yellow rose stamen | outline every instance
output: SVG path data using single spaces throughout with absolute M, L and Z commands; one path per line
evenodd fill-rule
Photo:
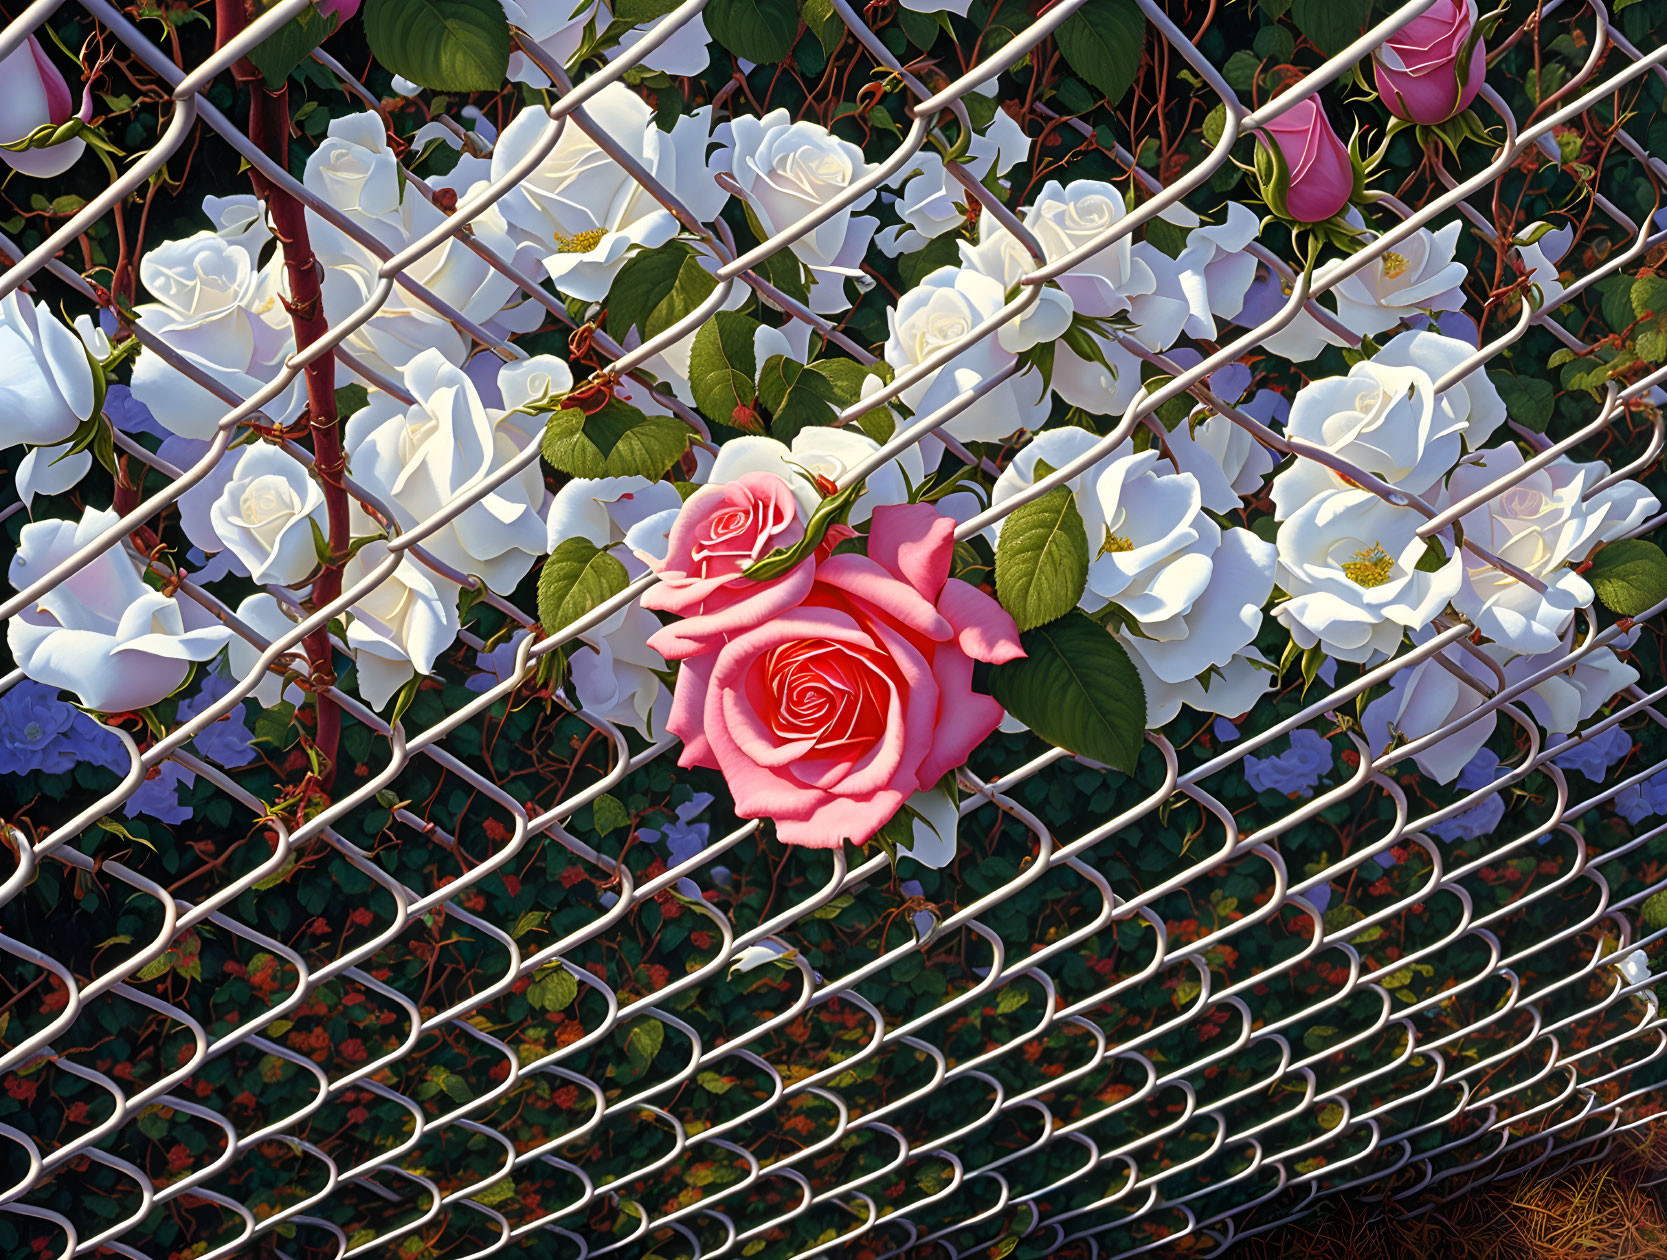
M 1105 537 L 1100 549 L 1099 555 L 1131 552 L 1134 546 L 1131 540 L 1125 537 L 1113 535 L 1108 528 L 1105 533 Z
M 1383 273 L 1386 278 L 1397 279 L 1409 268 L 1409 262 L 1405 257 L 1392 251 L 1388 251 L 1382 255 Z
M 1353 561 L 1344 563 L 1341 567 L 1345 575 L 1359 586 L 1368 589 L 1382 585 L 1389 581 L 1394 567 L 1394 560 L 1383 548 L 1380 543 L 1374 542 L 1370 547 L 1357 551 Z
M 606 229 L 595 228 L 570 237 L 557 233 L 554 238 L 557 254 L 581 254 L 590 252 L 598 245 L 606 234 Z

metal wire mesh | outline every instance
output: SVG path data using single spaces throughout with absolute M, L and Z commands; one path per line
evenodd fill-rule
M 581 620 L 521 641 L 512 673 L 439 722 L 409 730 L 336 689 L 347 717 L 375 734 L 362 778 L 293 831 L 187 745 L 253 691 L 254 677 L 144 749 L 122 734 L 132 765 L 119 787 L 33 839 L 16 832 L 2 904 L 50 870 L 86 873 L 153 907 L 155 931 L 95 965 L 56 956 L 50 916 L 7 927 L 0 950 L 62 993 L 0 1057 L 0 1066 L 93 1084 L 103 1118 L 49 1134 L 0 1125 L 21 1177 L 0 1191 L 0 1204 L 48 1254 L 150 1255 L 144 1223 L 159 1206 L 185 1207 L 204 1258 L 250 1252 L 357 1255 L 421 1241 L 436 1254 L 755 1254 L 764 1240 L 805 1256 L 864 1246 L 873 1254 L 973 1254 L 1005 1236 L 1123 1256 L 1185 1239 L 1204 1252 L 1309 1212 L 1323 1197 L 1381 1184 L 1422 1212 L 1484 1177 L 1602 1155 L 1619 1134 L 1643 1123 L 1666 1037 L 1653 990 L 1614 974 L 1596 934 L 1638 947 L 1632 913 L 1667 877 L 1613 900 L 1605 870 L 1664 833 L 1660 826 L 1594 854 L 1575 822 L 1662 768 L 1653 764 L 1582 795 L 1555 764 L 1521 697 L 1623 635 L 1589 620 L 1565 654 L 1528 679 L 1462 677 L 1484 700 L 1459 726 L 1497 715 L 1520 726 L 1530 751 L 1505 777 L 1421 817 L 1395 770 L 1456 726 L 1375 759 L 1360 738 L 1348 781 L 1270 818 L 1222 802 L 1246 755 L 1344 708 L 1371 686 L 1427 660 L 1470 651 L 1471 626 L 1442 621 L 1422 644 L 1215 754 L 1148 737 L 1162 779 L 1131 806 L 1085 807 L 1071 833 L 1058 836 L 1015 796 L 1025 782 L 1074 760 L 1058 750 L 986 777 L 962 770 L 963 823 L 1025 833 L 1029 858 L 993 889 L 951 905 L 900 905 L 930 924 L 899 944 L 852 940 L 829 975 L 798 955 L 782 993 L 689 1018 L 676 999 L 718 984 L 744 949 L 823 917 L 855 891 L 888 883 L 887 858 L 794 855 L 818 891 L 745 922 L 677 891 L 680 880 L 759 846 L 756 822 L 641 883 L 607 846 L 564 826 L 604 794 L 652 773 L 674 739 L 636 750 L 613 724 L 582 712 L 609 764 L 579 768 L 558 800 L 530 810 L 452 744 L 554 653 L 642 594 L 648 578 Z M 411 266 L 456 240 L 562 321 L 564 304 L 467 228 L 575 126 L 713 249 L 719 287 L 697 311 L 630 351 L 596 335 L 623 374 L 700 325 L 742 283 L 870 362 L 823 319 L 769 285 L 758 264 L 908 164 L 939 111 L 1018 62 L 1079 5 L 1062 0 L 943 91 L 929 92 L 843 0 L 833 11 L 916 101 L 893 156 L 834 203 L 747 253 L 707 228 L 585 114 L 585 103 L 703 9 L 688 0 L 634 47 L 576 86 L 542 60 L 558 91 L 541 145 L 517 168 L 447 212 L 442 226 L 392 253 L 263 154 L 206 93 L 243 51 L 313 1 L 288 0 L 188 73 L 106 0 L 77 0 L 110 37 L 174 87 L 166 133 L 111 186 L 3 273 L 0 295 L 47 276 L 96 297 L 58 255 L 207 127 L 280 187 L 382 259 L 370 297 L 256 395 L 236 397 L 140 327 L 143 347 L 221 398 L 227 408 L 207 455 L 181 470 L 119 434 L 118 445 L 168 479 L 100 536 L 0 607 L 9 618 L 207 478 L 313 358 L 331 352 L 396 398 L 404 387 L 352 357 L 343 344 L 401 292 L 506 356 L 521 353 L 414 281 Z M 170 758 L 216 787 L 271 851 L 198 900 L 72 844 Z M 1456 208 L 1489 235 L 1493 219 L 1471 204 L 1525 153 L 1641 75 L 1667 76 L 1667 48 L 1634 50 L 1597 0 L 1585 5 L 1542 5 L 1585 31 L 1591 54 L 1538 123 L 1521 131 L 1498 93 L 1482 92 L 1506 139 L 1487 168 L 1420 208 L 1325 279 L 1328 288 Z M 1327 84 L 1429 5 L 1417 0 L 1252 112 L 1154 0 L 1138 0 L 1156 33 L 1226 107 L 1211 157 L 1152 195 L 1083 252 L 1110 247 L 1218 172 L 1237 140 Z M 536 947 L 470 908 L 472 888 L 515 871 L 541 848 L 611 884 L 617 896 L 579 931 Z M 282 638 L 267 641 L 199 585 L 180 591 L 277 662 L 414 557 L 525 626 L 535 620 L 424 551 L 424 540 L 540 456 L 535 440 L 493 477 L 389 542 L 386 556 Z M 248 916 L 249 898 L 301 859 L 355 874 L 368 918 L 326 925 L 340 949 L 321 967 Z M 1187 390 L 1238 422 L 1256 424 L 1207 390 L 1209 373 L 1255 348 L 1315 296 L 1299 265 L 1260 251 L 1291 292 L 1284 310 L 1197 363 L 1142 397 L 1094 451 L 960 528 L 963 539 L 1091 464 Z M 271 1002 L 227 1024 L 206 985 L 160 995 L 148 972 L 199 927 L 264 958 Z M 710 940 L 702 966 L 645 988 L 618 967 L 575 962 L 650 909 L 681 909 Z M 492 981 L 419 1005 L 381 965 L 436 921 L 454 926 L 492 956 Z M 498 1033 L 493 1004 L 561 963 L 594 1006 L 571 1039 L 556 1047 Z M 858 989 L 946 942 L 976 958 L 977 984 L 945 989 L 931 1011 L 899 1022 Z M 1478 857 L 1457 865 L 1428 829 L 1540 772 L 1556 786 L 1525 828 L 1491 836 Z M 1200 819 L 1185 869 L 1145 887 L 1113 883 L 1095 863 L 1181 807 Z M 410 888 L 344 834 L 343 821 L 381 809 L 405 842 L 468 852 L 449 883 Z M 321 1001 L 375 1011 L 387 1047 L 327 1071 L 293 1036 Z M 101 1012 L 167 1021 L 152 1080 L 119 1079 L 92 1066 Z M 1323 914 L 1309 896 L 1396 849 L 1419 877 L 1350 921 Z M 1336 809 L 1374 817 L 1368 838 L 1320 869 L 1288 869 L 1280 836 Z M 401 776 L 425 760 L 489 812 L 452 837 L 399 796 Z M 676 1064 L 611 1097 L 597 1067 L 649 1016 L 666 1029 Z M 135 1127 L 193 1127 L 202 1139 L 165 1178 L 120 1154 Z M 1586 428 L 1540 451 L 1544 461 L 1603 436 L 1667 377 L 1666 369 L 1623 389 L 1611 382 Z M 269 1096 L 231 1100 L 192 1089 L 202 1066 L 227 1055 L 268 1064 Z M 1249 884 L 1248 912 L 1177 935 L 1159 904 Z M 1388 960 L 1364 945 L 1410 907 L 1452 907 L 1448 930 Z M 1667 237 L 1597 196 L 1596 205 L 1636 240 L 1567 288 L 1570 295 L 1623 270 Z M 120 1187 L 115 1220 L 63 1212 L 51 1192 L 92 1171 Z M 656 1133 L 653 1159 L 602 1173 L 573 1157 L 606 1134 Z M 1521 857 L 1550 865 L 1551 877 L 1478 906 L 1477 871 Z M 254 1160 L 289 1163 L 289 1196 L 250 1203 L 225 1189 Z M 1100 931 L 1119 941 L 1090 988 L 1062 988 L 1059 966 Z M 1022 315 L 1076 257 L 1045 264 L 1038 262 L 1013 299 L 963 343 Z M 1450 387 L 1539 323 L 1577 350 L 1585 343 L 1525 303 L 1521 322 L 1439 383 Z M 999 379 L 899 431 L 852 481 L 944 424 Z M 687 1090 L 708 1073 L 753 1084 L 745 1104 L 696 1110 Z M 1655 693 L 1634 689 L 1578 742 L 1638 716 L 1666 727 Z M 1032 886 L 1060 899 L 1057 922 L 1014 925 L 1004 910 Z M 1145 987 L 1188 994 L 1164 1021 L 1135 1020 L 1126 996 Z M 1280 1006 L 1264 996 L 1298 971 L 1325 979 L 1324 1000 Z M 61 0 L 37 0 L 0 34 L 2 54 L 55 13 Z M 968 194 L 1030 246 L 1026 230 L 973 176 L 950 164 Z M 1257 972 L 1234 961 L 1253 936 L 1284 941 L 1283 962 Z M 1418 974 L 1448 974 L 1480 944 L 1487 965 L 1396 999 Z M 840 418 L 896 396 L 956 353 L 951 347 Z M 921 1102 L 965 1098 L 953 1129 L 922 1124 Z M 807 1044 L 805 1015 L 836 1014 L 846 1039 Z M 990 1046 L 968 1050 L 959 1022 L 992 1007 Z M 1372 487 L 1370 474 L 1276 436 L 1271 440 Z M 1654 179 L 1667 168 L 1623 129 L 1618 146 Z M 1646 443 L 1616 476 L 1651 465 L 1664 440 L 1658 412 Z M 1176 1056 L 1177 1035 L 1212 1028 L 1202 1055 Z M 551 1115 L 530 1139 L 524 1116 L 532 1098 Z M 790 1151 L 763 1140 L 788 1128 L 805 1139 Z M 374 104 L 345 68 L 320 55 L 340 81 Z M 878 1064 L 889 1092 L 865 1089 Z M 664 398 L 699 432 L 702 418 Z

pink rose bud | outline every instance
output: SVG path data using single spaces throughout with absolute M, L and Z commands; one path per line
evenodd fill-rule
M 316 6 L 320 14 L 327 18 L 333 16 L 338 17 L 338 26 L 344 24 L 356 14 L 360 6 L 360 0 L 316 0 Z
M 64 77 L 52 63 L 33 34 L 0 62 L 0 141 L 22 140 L 46 124 L 63 124 L 75 116 L 74 98 Z M 39 178 L 49 178 L 66 172 L 86 149 L 84 140 L 71 139 L 52 146 L 21 151 L 0 150 L 0 160 L 22 173 Z
M 1374 76 L 1381 97 L 1392 115 L 1418 124 L 1431 125 L 1444 122 L 1469 106 L 1483 83 L 1486 68 L 1485 47 L 1477 27 L 1478 11 L 1476 0 L 1438 0 L 1435 5 L 1388 38 L 1373 53 Z M 1462 62 L 1465 79 L 1459 81 Z
M 1355 180 L 1354 166 L 1347 148 L 1332 129 L 1317 98 L 1311 96 L 1290 107 L 1266 126 L 1265 133 L 1276 144 L 1286 169 L 1287 181 L 1283 191 L 1283 206 L 1275 204 L 1272 208 L 1301 223 L 1320 223 L 1341 212 L 1349 202 Z

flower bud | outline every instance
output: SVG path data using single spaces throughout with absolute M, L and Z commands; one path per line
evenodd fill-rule
M 1258 151 L 1257 169 L 1262 178 L 1264 196 L 1274 211 L 1302 223 L 1322 223 L 1347 207 L 1357 179 L 1349 151 L 1332 128 L 1317 98 L 1311 97 L 1294 104 L 1267 125 L 1264 133 L 1275 150 Z M 1283 168 L 1271 177 L 1263 168 Z M 1267 198 L 1270 191 L 1278 197 Z
M 72 137 L 79 128 L 67 129 L 63 127 L 77 117 L 73 97 L 65 78 L 52 63 L 33 34 L 0 62 L 0 141 L 20 141 L 44 126 L 52 125 L 67 133 L 64 139 L 44 147 L 34 147 L 16 152 L 0 149 L 0 160 L 23 174 L 39 178 L 52 178 L 68 170 L 86 149 L 85 141 Z M 90 113 L 90 101 L 81 113 Z
M 1437 0 L 1436 4 L 1383 42 L 1373 53 L 1374 78 L 1381 97 L 1392 115 L 1415 123 L 1427 125 L 1443 123 L 1470 105 L 1484 81 L 1486 49 L 1479 30 L 1477 0 Z

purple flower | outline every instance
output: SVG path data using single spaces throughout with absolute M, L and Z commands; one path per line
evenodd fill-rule
M 228 714 L 211 724 L 193 739 L 193 748 L 206 760 L 224 767 L 244 766 L 254 759 L 251 751 L 253 736 L 246 724 L 241 704 Z M 216 673 L 209 673 L 204 677 L 201 689 L 195 696 L 182 700 L 178 708 L 178 720 L 181 724 L 202 713 L 231 690 L 232 682 Z
M 192 815 L 191 807 L 179 803 L 177 790 L 180 785 L 191 786 L 195 781 L 195 775 L 173 760 L 165 760 L 157 769 L 155 776 L 141 783 L 137 791 L 122 804 L 122 813 L 128 817 L 148 816 L 169 825 L 187 821 Z
M 1233 723 L 1224 717 L 1217 717 L 1213 723 L 1212 730 L 1216 738 L 1223 743 L 1234 742 L 1239 736 L 1239 731 Z
M 118 738 L 104 726 L 59 697 L 57 690 L 27 678 L 0 696 L 0 774 L 65 773 L 82 763 L 101 765 L 117 773 L 124 773 L 131 762 Z
M 690 860 L 704 850 L 709 842 L 709 825 L 692 821 L 709 807 L 715 798 L 710 793 L 695 793 L 689 801 L 675 807 L 675 821 L 667 824 L 662 831 L 648 828 L 638 828 L 638 838 L 653 844 L 663 838 L 667 844 L 669 863 L 675 866 Z
M 1289 736 L 1290 749 L 1280 755 L 1265 758 L 1248 755 L 1244 758 L 1245 780 L 1256 791 L 1273 791 L 1288 795 L 1311 796 L 1321 777 L 1332 768 L 1334 760 L 1333 750 L 1327 741 L 1312 731 L 1300 728 Z
M 513 674 L 516 657 L 520 642 L 528 632 L 521 631 L 489 652 L 475 654 L 475 664 L 479 672 L 465 680 L 464 687 L 473 692 L 482 693 L 498 685 Z
M 1570 742 L 1566 739 L 1554 747 L 1553 761 L 1562 768 L 1579 772 L 1594 783 L 1601 783 L 1611 767 L 1626 757 L 1633 747 L 1631 737 L 1617 725 L 1580 743 L 1575 744 L 1560 752 L 1555 750 Z
M 1621 790 L 1614 799 L 1614 806 L 1617 812 L 1630 823 L 1637 824 L 1646 817 L 1667 814 L 1667 769 L 1638 784 L 1631 785 Z
M 1491 834 L 1504 814 L 1505 804 L 1502 793 L 1496 792 L 1444 822 L 1429 828 L 1430 834 L 1441 840 L 1452 842 L 1477 838 Z M 1475 754 L 1458 775 L 1454 786 L 1461 792 L 1469 793 L 1491 784 L 1498 776 L 1500 763 L 1497 755 L 1484 747 Z

